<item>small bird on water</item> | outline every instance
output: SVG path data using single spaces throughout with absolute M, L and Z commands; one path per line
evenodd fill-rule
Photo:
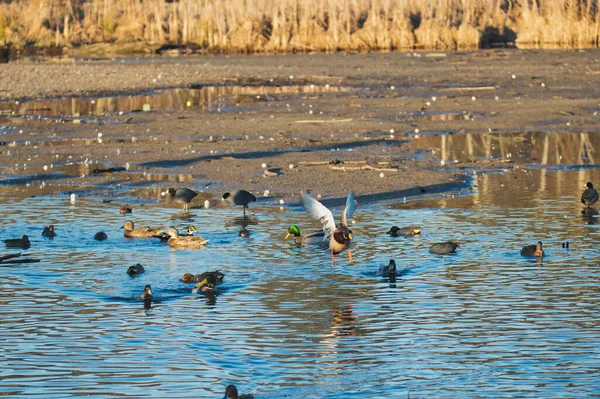
M 42 233 L 42 236 L 46 237 L 51 238 L 55 237 L 57 235 L 54 229 L 54 226 L 52 225 L 45 227 Z
M 239 395 L 238 392 L 237 388 L 233 385 L 229 385 L 226 389 L 225 395 L 222 399 L 253 399 L 254 397 L 253 395 L 249 394 L 245 394 Z
M 535 257 L 540 258 L 544 256 L 544 252 L 541 241 L 538 241 L 537 244 L 533 245 L 529 245 L 522 248 L 520 252 L 521 255 L 527 257 Z
M 582 194 L 581 198 L 581 202 L 589 208 L 592 205 L 598 201 L 599 197 L 599 195 L 597 191 L 593 186 L 592 182 L 587 182 L 586 185 L 586 189 Z
M 8 248 L 9 247 L 27 249 L 30 247 L 30 243 L 29 239 L 27 235 L 23 235 L 22 238 L 10 239 L 5 239 L 4 242 Z
M 438 254 L 440 255 L 454 253 L 456 252 L 456 250 L 460 245 L 456 243 L 448 241 L 448 242 L 435 243 L 429 248 L 429 252 L 434 254 Z

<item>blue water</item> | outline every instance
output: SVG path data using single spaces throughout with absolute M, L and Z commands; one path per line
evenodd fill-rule
M 328 253 L 315 247 L 295 247 L 282 240 L 290 223 L 307 232 L 319 227 L 299 206 L 284 208 L 254 203 L 250 239 L 237 237 L 241 209 L 223 204 L 207 209 L 193 209 L 187 219 L 176 206 L 153 203 L 134 207 L 132 215 L 120 216 L 118 203 L 104 203 L 90 191 L 72 203 L 66 193 L 30 198 L 10 197 L 11 186 L 3 186 L 1 239 L 30 235 L 32 246 L 28 251 L 3 248 L 0 255 L 19 252 L 42 262 L 0 266 L 0 339 L 0 395 L 31 398 L 107 397 L 182 398 L 221 398 L 228 383 L 256 397 L 319 398 L 433 398 L 600 398 L 600 321 L 598 217 L 582 215 L 579 197 L 587 180 L 600 182 L 600 170 L 517 169 L 499 174 L 473 175 L 474 191 L 470 196 L 438 198 L 388 205 L 359 202 L 355 216 L 352 264 L 345 253 L 337 256 L 333 266 Z M 125 239 L 119 228 L 127 218 L 140 225 L 185 227 L 192 223 L 209 242 L 204 250 L 174 250 L 154 239 Z M 198 273 L 218 269 L 226 274 L 215 300 L 191 293 L 192 286 L 178 280 L 186 272 Z M 394 285 L 375 276 L 375 271 L 392 257 L 404 273 Z M 420 238 L 390 238 L 384 234 L 393 225 L 422 225 Z M 462 244 L 456 255 L 438 256 L 427 253 L 431 243 L 450 239 Z M 541 261 L 521 258 L 519 248 L 542 240 L 548 255 Z M 151 284 L 155 301 L 149 310 L 137 299 L 146 284 Z M 133 279 L 126 274 L 128 266 L 140 262 L 147 272 Z M 58 236 L 51 240 L 41 236 L 44 225 L 54 224 Z M 107 241 L 97 242 L 91 237 L 102 229 L 109 235 Z

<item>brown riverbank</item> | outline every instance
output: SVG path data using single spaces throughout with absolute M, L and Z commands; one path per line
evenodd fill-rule
M 596 132 L 599 91 L 596 82 L 599 51 L 571 52 L 508 51 L 452 53 L 329 55 L 197 57 L 127 61 L 83 61 L 69 60 L 38 62 L 23 61 L 2 65 L 0 98 L 10 101 L 61 96 L 92 96 L 98 109 L 90 115 L 45 116 L 39 119 L 8 117 L 2 119 L 3 180 L 19 175 L 31 183 L 26 195 L 78 187 L 94 188 L 106 196 L 130 194 L 160 200 L 159 192 L 168 185 L 185 186 L 208 192 L 207 197 L 216 198 L 226 190 L 245 188 L 261 194 L 266 190 L 295 202 L 300 190 L 310 190 L 328 197 L 343 197 L 350 187 L 366 200 L 388 199 L 435 193 L 465 186 L 465 168 L 484 169 L 511 166 L 510 159 L 454 161 L 451 155 L 442 166 L 439 156 L 443 148 L 421 148 L 408 144 L 417 136 L 457 132 L 477 134 L 540 131 Z M 215 97 L 183 99 L 191 92 L 166 92 L 166 106 L 156 105 L 148 112 L 106 112 L 109 101 L 97 98 L 105 94 L 137 93 L 158 88 L 197 87 L 210 85 L 251 87 L 245 91 Z M 130 166 L 130 173 L 92 173 L 96 162 L 111 166 Z M 264 178 L 263 163 L 280 175 Z M 218 100 L 226 106 L 213 108 L 200 105 Z M 4 195 L 20 195 L 4 186 Z M 41 180 L 47 180 L 42 190 L 36 191 Z M 54 172 L 53 178 L 34 176 Z M 273 89 L 284 86 L 291 87 L 286 92 Z M 59 168 L 72 162 L 80 166 Z

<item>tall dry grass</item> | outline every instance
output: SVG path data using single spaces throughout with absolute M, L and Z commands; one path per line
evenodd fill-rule
M 97 43 L 146 43 L 150 45 L 194 45 L 211 52 L 284 52 L 394 50 L 419 48 L 436 49 L 468 49 L 497 43 L 516 42 L 519 46 L 582 47 L 598 46 L 600 31 L 599 10 L 600 0 L 87 0 L 22 0 L 0 3 L 0 42 L 9 42 L 16 46 L 32 44 L 44 46 L 73 46 Z

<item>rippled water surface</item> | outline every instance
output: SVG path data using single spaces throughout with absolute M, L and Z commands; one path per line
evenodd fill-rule
M 137 225 L 176 226 L 181 229 L 192 223 L 209 242 L 205 250 L 174 250 L 154 239 L 125 239 L 119 229 L 126 217 L 119 215 L 119 205 L 94 196 L 79 196 L 73 204 L 66 194 L 20 199 L 5 196 L 10 187 L 3 187 L 1 239 L 29 234 L 33 245 L 26 251 L 3 248 L 0 255 L 19 252 L 42 262 L 0 266 L 1 345 L 0 396 L 56 398 L 83 396 L 98 397 L 221 398 L 226 384 L 233 383 L 258 397 L 319 398 L 371 398 L 375 397 L 422 398 L 585 398 L 600 397 L 599 259 L 597 214 L 583 214 L 579 198 L 586 180 L 600 181 L 600 170 L 585 168 L 576 170 L 517 169 L 502 174 L 473 176 L 474 192 L 471 196 L 425 200 L 389 205 L 359 203 L 355 214 L 353 263 L 342 253 L 332 267 L 328 253 L 313 247 L 298 248 L 282 241 L 290 222 L 309 232 L 319 226 L 298 206 L 282 209 L 255 203 L 247 240 L 237 236 L 242 210 L 222 204 L 209 209 L 193 209 L 186 218 L 177 207 L 160 204 L 137 205 L 129 216 Z M 218 268 L 226 274 L 215 300 L 190 293 L 192 286 L 178 281 L 185 272 L 197 273 Z M 393 225 L 421 224 L 424 233 L 416 238 L 389 238 L 384 233 Z M 394 285 L 375 276 L 375 271 L 393 257 L 404 272 Z M 428 254 L 430 243 L 452 239 L 462 244 L 456 255 L 438 256 Z M 519 249 L 541 239 L 549 255 L 541 262 L 520 257 Z M 146 284 L 152 284 L 155 300 L 149 310 L 137 299 Z M 125 273 L 128 266 L 140 262 L 147 272 L 133 279 Z M 51 240 L 41 236 L 43 225 L 54 224 L 59 236 Z M 107 232 L 109 239 L 100 243 L 91 238 L 99 229 Z

